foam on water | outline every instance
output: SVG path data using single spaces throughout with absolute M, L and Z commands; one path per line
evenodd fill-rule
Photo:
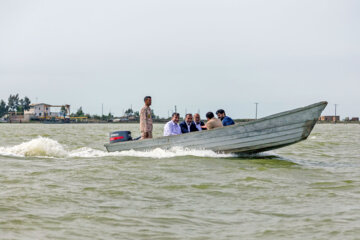
M 157 158 L 169 158 L 185 156 L 207 157 L 218 158 L 234 157 L 237 155 L 231 154 L 224 154 L 216 153 L 210 150 L 195 150 L 178 147 L 174 147 L 168 150 L 158 148 L 150 151 L 136 151 L 132 150 L 117 152 L 108 152 L 87 147 L 83 147 L 75 150 L 66 150 L 67 147 L 52 139 L 44 137 L 40 137 L 11 147 L 0 147 L 0 155 L 22 157 L 39 157 L 62 158 L 90 158 L 114 156 L 127 156 L 134 157 Z
M 42 157 L 63 157 L 67 156 L 67 152 L 61 144 L 56 141 L 49 138 L 43 137 L 39 137 L 26 142 L 22 143 L 18 145 L 10 147 L 0 147 L 0 155 L 12 156 L 23 157 L 27 156 Z

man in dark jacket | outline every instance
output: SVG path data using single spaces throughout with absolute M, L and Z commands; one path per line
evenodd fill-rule
M 194 122 L 193 123 L 193 119 L 192 114 L 186 114 L 185 119 L 185 121 L 184 121 L 179 124 L 181 128 L 181 132 L 183 133 L 187 133 L 191 132 L 198 131 L 198 130 Z

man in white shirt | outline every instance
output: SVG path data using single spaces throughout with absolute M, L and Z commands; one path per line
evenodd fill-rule
M 206 129 L 205 125 L 203 121 L 201 121 L 200 116 L 198 113 L 195 113 L 194 116 L 194 122 L 196 126 L 196 127 L 199 131 L 206 130 Z
M 178 135 L 182 133 L 181 130 L 181 129 L 178 123 L 179 121 L 179 113 L 174 113 L 173 112 L 171 121 L 168 122 L 164 127 L 164 136 Z

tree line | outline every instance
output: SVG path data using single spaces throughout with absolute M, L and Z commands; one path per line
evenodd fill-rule
M 82 108 L 81 106 L 76 112 L 71 114 L 71 117 L 86 117 L 99 120 L 109 120 L 114 118 L 114 115 L 111 113 L 107 114 L 109 115 L 104 115 L 102 116 L 94 114 L 95 115 L 85 114 Z M 138 110 L 134 112 L 132 108 L 128 108 L 124 113 L 126 117 L 133 117 L 137 120 L 139 120 L 140 115 Z M 160 119 L 160 117 L 154 114 L 154 112 L 152 108 L 151 110 L 151 114 L 153 119 Z
M 2 98 L 0 101 L 0 117 L 2 117 L 10 112 L 15 112 L 19 114 L 24 114 L 24 111 L 26 111 L 30 109 L 30 105 L 31 103 L 30 99 L 26 96 L 24 98 L 20 98 L 18 93 L 13 95 L 11 93 L 6 103 Z M 96 115 L 85 114 L 82 109 L 82 107 L 80 107 L 76 112 L 71 114 L 70 116 L 73 117 L 85 117 L 97 119 L 106 120 L 112 119 L 115 117 L 110 113 L 107 115 L 100 116 L 95 114 Z M 131 107 L 125 111 L 125 116 L 128 117 L 132 116 L 136 119 L 139 119 L 139 111 L 133 111 Z M 160 117 L 156 115 L 155 115 L 153 110 L 151 110 L 152 118 L 155 119 L 160 119 Z M 62 106 L 61 111 L 62 114 L 65 115 L 66 111 L 64 106 Z
M 130 108 L 125 111 L 125 116 L 130 117 L 130 116 L 134 116 L 137 119 L 139 119 L 140 116 L 139 111 L 135 111 L 135 113 L 132 108 Z M 151 109 L 152 120 L 153 119 L 160 119 L 160 117 L 156 115 L 155 114 L 153 109 Z
M 19 95 L 19 94 L 10 95 L 7 102 L 7 103 L 2 99 L 1 98 L 0 105 L 0 117 L 2 117 L 10 112 L 16 112 L 22 114 L 25 112 L 23 111 L 29 110 L 31 102 L 29 98 L 26 95 L 24 98 L 20 98 Z

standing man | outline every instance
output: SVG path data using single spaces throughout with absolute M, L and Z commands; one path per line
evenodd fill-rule
M 191 113 L 187 113 L 189 114 L 186 114 L 185 119 L 184 121 L 180 123 L 181 131 L 183 133 L 187 133 L 197 131 L 199 131 L 196 126 L 194 122 L 193 123 L 193 118 Z
M 153 126 L 151 112 L 150 106 L 152 102 L 151 96 L 146 96 L 144 99 L 144 103 L 145 103 L 144 107 L 141 109 L 140 114 L 140 125 L 141 139 L 143 139 L 152 138 L 152 134 Z
M 174 113 L 172 114 L 172 118 L 164 127 L 164 136 L 169 136 L 182 134 L 181 129 L 182 128 L 178 125 L 179 119 L 179 113 Z
M 235 123 L 230 117 L 226 116 L 225 111 L 222 109 L 218 109 L 216 113 L 218 117 L 222 122 L 223 126 L 226 126 L 235 124 Z
M 194 121 L 196 128 L 200 131 L 205 130 L 207 129 L 202 127 L 205 127 L 205 124 L 202 120 L 201 122 L 200 115 L 201 114 L 195 113 L 194 116 Z

